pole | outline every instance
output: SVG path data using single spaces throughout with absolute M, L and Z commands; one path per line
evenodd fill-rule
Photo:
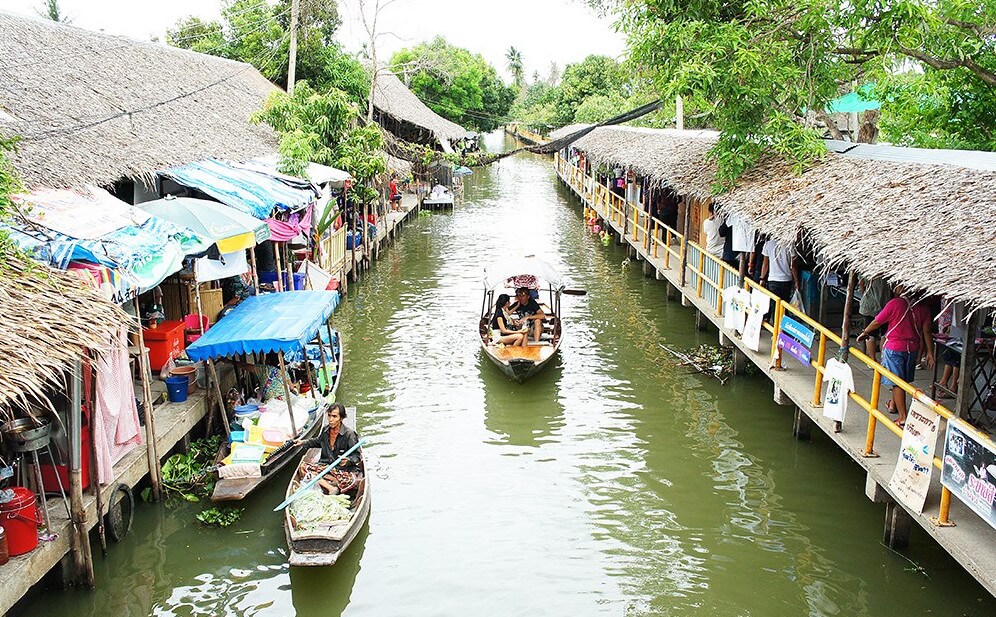
M 275 285 L 276 292 L 283 292 L 283 281 L 280 252 L 279 247 L 279 242 L 272 242 L 274 252 L 276 273 L 277 277 Z
M 279 355 L 279 362 L 281 374 L 283 382 L 287 408 L 289 413 L 291 426 L 294 438 L 298 438 L 298 433 L 293 414 L 293 407 L 289 382 L 289 375 L 286 369 L 286 365 L 283 351 Z
M 842 342 L 839 360 L 844 363 L 848 362 L 849 356 L 852 308 L 857 277 L 855 270 L 851 269 L 848 275 L 847 289 L 843 312 L 841 335 Z M 834 421 L 834 432 L 839 433 L 842 429 L 842 423 L 838 421 Z
M 145 427 L 150 480 L 152 490 L 153 500 L 157 503 L 161 498 L 161 484 L 162 480 L 160 462 L 158 455 L 155 429 L 155 425 L 152 401 L 151 386 L 149 379 L 150 368 L 148 364 L 148 357 L 145 353 L 144 332 L 141 323 L 139 301 L 136 293 L 134 304 L 138 326 L 139 350 L 139 360 L 143 393 L 143 402 L 145 410 Z
M 259 295 L 259 286 L 258 271 L 256 257 L 256 244 L 250 249 L 250 256 L 252 272 L 252 276 L 254 285 L 254 295 Z
M 681 96 L 677 94 L 676 99 L 676 126 L 677 130 L 684 130 L 684 121 L 683 100 Z
M 289 48 L 289 56 L 288 73 L 287 90 L 288 94 L 293 94 L 296 74 L 297 38 L 297 34 L 299 15 L 299 0 L 292 0 L 291 5 L 290 37 Z
M 954 411 L 957 417 L 964 418 L 968 417 L 976 398 L 975 393 L 975 371 L 978 355 L 975 340 L 981 326 L 982 310 L 975 310 L 968 317 L 964 326 L 961 339 L 963 349 L 961 357 L 959 376 L 957 383 L 957 393 Z M 929 340 L 926 344 L 933 344 Z
M 103 498 L 96 463 L 89 465 L 91 487 L 94 493 L 95 499 L 97 529 L 103 557 L 107 555 L 106 535 L 104 529 L 104 509 Z M 92 418 L 95 405 L 95 376 L 88 358 L 83 375 L 84 380 L 83 385 L 87 407 Z M 90 444 L 91 452 L 97 452 L 96 431 L 90 430 Z
M 227 410 L 219 381 L 215 364 L 213 359 L 208 359 L 208 363 L 209 377 L 214 384 L 215 394 L 218 400 L 218 408 L 226 435 L 229 436 L 231 431 L 227 415 Z
M 82 450 L 82 397 L 83 381 L 81 361 L 76 359 L 72 372 L 72 402 L 69 419 L 70 447 L 70 457 L 69 494 L 72 516 L 73 532 L 70 536 L 77 574 L 77 580 L 90 588 L 94 588 L 94 577 L 92 556 L 87 525 L 87 512 L 83 502 L 81 466 Z

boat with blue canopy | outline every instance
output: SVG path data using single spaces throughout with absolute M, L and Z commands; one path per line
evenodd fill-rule
M 194 361 L 207 361 L 212 371 L 216 360 L 224 360 L 234 367 L 240 391 L 250 395 L 244 403 L 235 407 L 235 424 L 228 430 L 229 440 L 220 447 L 217 458 L 218 478 L 212 496 L 213 501 L 240 500 L 258 488 L 296 457 L 301 448 L 294 441 L 308 439 L 320 433 L 325 421 L 325 410 L 334 400 L 342 372 L 343 352 L 340 337 L 328 322 L 339 301 L 339 293 L 326 291 L 289 291 L 249 297 L 187 348 L 187 355 Z M 228 410 L 222 414 L 228 424 Z

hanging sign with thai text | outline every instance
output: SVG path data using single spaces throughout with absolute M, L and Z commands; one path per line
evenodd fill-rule
M 910 509 L 917 513 L 922 512 L 930 483 L 935 447 L 941 417 L 935 412 L 919 401 L 913 401 L 907 416 L 897 465 L 889 484 L 889 489 L 896 498 Z
M 811 363 L 811 354 L 809 348 L 788 335 L 784 331 L 779 334 L 777 341 L 777 347 L 795 358 L 804 365 L 809 366 Z
M 974 432 L 963 420 L 948 420 L 946 435 L 941 480 L 942 485 L 946 487 L 959 499 L 968 506 L 993 527 L 996 528 L 996 451 L 991 444 L 976 437 Z
M 811 347 L 815 336 L 815 332 L 787 315 L 782 317 L 781 326 L 781 332 L 785 332 L 791 336 L 796 340 L 804 344 L 807 348 Z

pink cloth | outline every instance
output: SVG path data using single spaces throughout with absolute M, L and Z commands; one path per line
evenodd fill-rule
M 930 322 L 930 313 L 925 305 L 917 303 L 912 305 L 905 298 L 892 298 L 875 317 L 875 321 L 881 324 L 887 324 L 885 349 L 904 352 L 918 352 L 921 346 L 921 335 L 923 324 Z
M 312 219 L 312 208 L 310 205 L 303 214 L 299 213 L 291 214 L 287 221 L 280 221 L 273 219 L 266 219 L 265 221 L 269 227 L 271 232 L 270 240 L 274 241 L 283 242 L 287 241 L 300 234 L 307 236 L 310 232 Z
M 129 366 L 127 329 L 123 328 L 112 339 L 110 349 L 96 362 L 96 384 L 93 426 L 98 479 L 101 484 L 108 484 L 114 479 L 113 466 L 136 446 L 144 443 L 138 417 L 132 378 Z

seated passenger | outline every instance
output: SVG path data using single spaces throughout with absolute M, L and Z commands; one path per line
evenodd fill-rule
M 518 325 L 514 323 L 509 314 L 508 310 L 510 299 L 509 295 L 502 294 L 498 296 L 491 322 L 492 336 L 492 344 L 499 344 L 518 346 L 525 346 L 527 328 L 518 329 Z
M 532 297 L 529 289 L 525 287 L 521 287 L 516 290 L 516 302 L 508 308 L 512 311 L 518 312 L 520 316 L 520 321 L 527 323 L 531 322 L 531 329 L 532 340 L 540 342 L 543 329 L 543 323 L 546 316 L 536 300 Z

